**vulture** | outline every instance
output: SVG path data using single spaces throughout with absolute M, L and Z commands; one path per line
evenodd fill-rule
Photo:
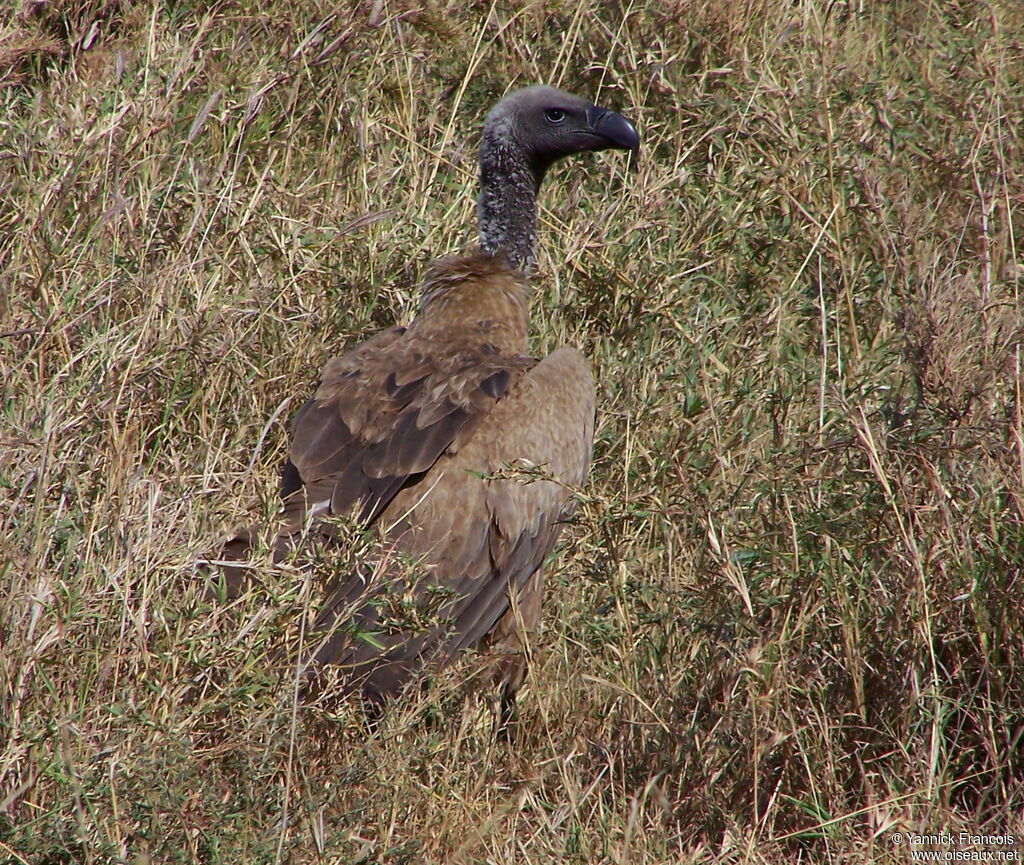
M 549 167 L 564 156 L 608 149 L 638 151 L 639 133 L 623 116 L 546 85 L 512 91 L 492 108 L 485 119 L 479 153 L 478 250 L 433 261 L 425 273 L 419 310 L 408 325 L 390 327 L 327 363 L 315 394 L 297 411 L 280 489 L 283 507 L 275 545 L 276 561 L 307 540 L 329 543 L 335 533 L 328 517 L 349 515 L 373 534 L 376 553 L 365 569 L 336 578 L 307 638 L 309 653 L 300 659 L 307 693 L 315 692 L 324 665 L 336 665 L 343 691 L 360 693 L 368 707 L 380 707 L 418 675 L 445 666 L 467 648 L 487 651 L 504 726 L 514 710 L 515 693 L 525 678 L 527 637 L 539 621 L 545 563 L 574 504 L 572 490 L 584 482 L 592 450 L 595 410 L 594 384 L 586 358 L 574 348 L 562 347 L 539 361 L 528 354 L 529 272 L 534 261 L 539 187 Z M 252 528 L 239 533 L 222 548 L 223 564 L 245 561 L 259 532 Z M 245 568 L 227 567 L 229 589 Z

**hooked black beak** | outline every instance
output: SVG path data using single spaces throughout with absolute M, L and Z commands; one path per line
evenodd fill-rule
M 590 106 L 587 110 L 587 120 L 591 131 L 608 142 L 608 147 L 638 152 L 640 144 L 638 132 L 631 122 L 624 117 L 612 111 L 595 106 Z

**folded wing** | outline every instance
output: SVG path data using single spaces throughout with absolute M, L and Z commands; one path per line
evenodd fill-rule
M 515 653 L 538 617 L 541 587 L 540 570 L 556 541 L 564 519 L 574 510 L 573 491 L 585 478 L 593 439 L 594 392 L 586 360 L 574 349 L 560 349 L 528 370 L 509 369 L 509 385 L 485 414 L 470 413 L 448 446 L 428 469 L 414 469 L 407 463 L 395 462 L 386 477 L 406 477 L 405 485 L 383 506 L 371 491 L 368 498 L 381 512 L 377 523 L 382 539 L 382 563 L 373 582 L 356 575 L 338 585 L 316 622 L 310 670 L 325 664 L 341 664 L 349 684 L 375 702 L 397 692 L 409 677 L 425 666 L 442 666 L 463 649 L 476 646 L 489 634 L 501 634 L 497 651 Z M 474 382 L 488 381 L 489 365 L 468 377 Z M 518 680 L 520 664 L 512 663 L 506 675 Z M 472 423 L 473 431 L 460 439 L 460 433 Z

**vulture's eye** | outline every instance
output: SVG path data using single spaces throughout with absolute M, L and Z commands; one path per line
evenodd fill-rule
M 567 116 L 564 110 L 556 108 L 549 108 L 551 109 L 546 109 L 544 113 L 547 120 L 553 124 L 559 124 L 563 123 Z

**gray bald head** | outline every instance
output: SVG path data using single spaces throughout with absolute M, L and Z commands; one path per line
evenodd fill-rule
M 513 92 L 496 104 L 485 119 L 483 135 L 484 146 L 516 146 L 526 157 L 539 185 L 548 167 L 558 159 L 581 152 L 617 149 L 637 151 L 639 147 L 639 136 L 634 126 L 621 115 L 596 106 L 584 99 L 548 86 L 538 85 Z
M 576 153 L 614 149 L 638 151 L 639 137 L 634 126 L 622 116 L 581 98 L 547 86 L 535 86 L 513 92 L 496 104 L 485 120 L 479 158 L 481 190 L 478 202 L 478 222 L 482 246 L 485 250 L 505 253 L 515 266 L 527 271 L 533 262 L 536 219 L 536 195 L 547 169 L 557 160 Z

